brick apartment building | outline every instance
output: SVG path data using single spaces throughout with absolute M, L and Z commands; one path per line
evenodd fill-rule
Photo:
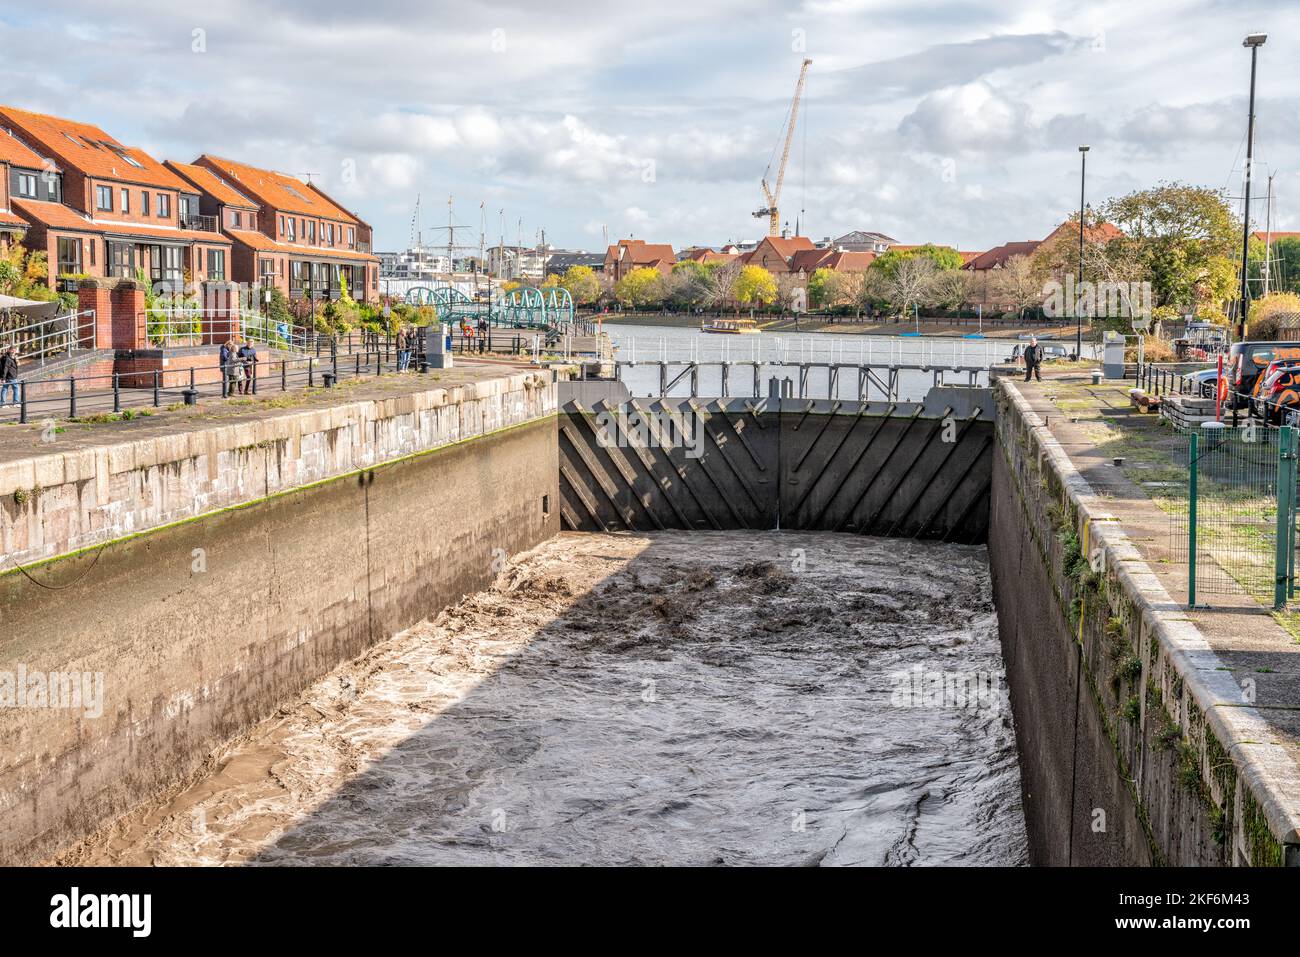
M 93 125 L 0 105 L 0 135 L 10 158 L 6 175 L 7 205 L 26 224 L 25 245 L 46 252 L 50 285 L 67 289 L 79 276 L 135 278 L 140 270 L 149 281 L 230 280 L 231 243 L 212 222 L 199 216 L 197 193 L 184 181 L 145 152 L 126 146 Z M 33 171 L 32 154 L 41 162 Z
M 669 274 L 677 259 L 670 244 L 649 244 L 642 240 L 632 239 L 624 239 L 607 247 L 602 273 L 615 283 L 632 271 L 639 268 L 655 268 L 665 275 Z
M 13 211 L 11 197 L 38 198 L 45 192 L 52 195 L 58 183 L 45 173 L 57 174 L 59 169 L 38 155 L 12 134 L 0 134 L 0 250 L 6 251 L 26 233 L 29 227 L 28 223 Z
M 233 244 L 233 276 L 236 281 L 278 289 L 292 300 L 330 300 L 340 298 L 345 290 L 356 301 L 373 301 L 378 298 L 380 261 L 372 252 L 372 228 L 313 185 L 274 171 L 262 169 L 204 153 L 191 164 L 168 163 L 170 170 L 186 180 L 198 194 L 203 215 L 212 217 Z

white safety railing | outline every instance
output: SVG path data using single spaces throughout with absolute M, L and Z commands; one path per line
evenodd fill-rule
M 216 345 L 232 340 L 246 340 L 289 351 L 305 352 L 313 338 L 306 328 L 295 324 L 274 321 L 260 313 L 180 307 L 147 310 L 142 315 L 147 339 L 156 346 L 169 347 Z
M 0 319 L 0 346 L 14 345 L 20 362 L 48 365 L 79 351 L 87 351 L 96 348 L 96 332 L 95 311 L 71 312 L 36 321 L 20 315 L 9 319 Z

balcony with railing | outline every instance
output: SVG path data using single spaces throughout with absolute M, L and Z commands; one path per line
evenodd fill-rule
M 197 214 L 191 214 L 188 219 L 182 222 L 181 228 L 198 231 L 218 233 L 218 224 L 216 216 Z

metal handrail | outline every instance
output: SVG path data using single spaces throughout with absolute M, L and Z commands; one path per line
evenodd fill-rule
M 92 350 L 97 347 L 95 310 L 86 310 L 6 328 L 0 320 L 0 343 L 14 346 L 20 360 L 34 361 L 43 366 L 77 351 Z
M 146 338 L 157 347 L 191 346 L 219 344 L 232 339 L 245 339 L 275 348 L 306 353 L 311 337 L 309 330 L 296 324 L 275 323 L 261 313 L 240 311 L 216 310 L 179 306 L 145 310 L 140 317 Z

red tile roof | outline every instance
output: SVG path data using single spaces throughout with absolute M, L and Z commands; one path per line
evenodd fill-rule
M 208 154 L 204 154 L 194 161 L 196 165 L 204 165 L 216 171 L 243 193 L 276 210 L 307 216 L 332 219 L 355 225 L 362 225 L 357 219 L 322 194 L 296 178 L 279 172 L 258 168 Z
M 227 229 L 225 233 L 233 239 L 257 250 L 313 257 L 319 259 L 341 259 L 370 262 L 379 262 L 376 256 L 344 248 L 308 246 L 278 242 L 263 233 L 255 231 Z
M 70 207 L 57 203 L 16 198 L 13 202 L 14 210 L 30 223 L 38 223 L 50 228 L 98 233 L 104 235 L 190 242 L 230 243 L 225 237 L 218 233 L 103 219 L 92 220 Z
M 165 165 L 200 190 L 207 193 L 224 205 L 254 210 L 258 209 L 258 203 L 236 189 L 215 172 L 206 167 L 169 161 L 165 161 Z
M 1124 234 L 1119 228 L 1108 222 L 1103 222 L 1085 227 L 1085 237 L 1090 241 L 1107 242 Z M 1051 232 L 1042 242 L 1046 243 L 1055 240 L 1063 236 L 1077 240 L 1079 229 L 1077 222 L 1067 220 Z
M 803 236 L 789 237 L 779 237 L 767 236 L 756 248 L 755 253 L 765 243 L 769 244 L 782 258 L 788 261 L 797 251 L 815 248 L 811 239 Z
M 0 162 L 5 162 L 15 166 L 36 169 L 43 169 L 45 160 L 36 153 L 14 134 L 12 130 L 6 131 L 0 130 Z M 59 167 L 53 166 L 56 171 Z
M 626 239 L 608 247 L 606 255 L 607 259 L 611 256 L 617 261 L 633 267 L 657 265 L 665 262 L 671 264 L 677 260 L 671 244 L 649 244 L 642 240 Z
M 794 272 L 806 272 L 810 274 L 823 265 L 828 258 L 833 255 L 834 250 L 823 248 L 814 248 L 812 249 L 800 249 L 793 254 L 790 261 L 790 269 Z
M 1041 244 L 1037 241 L 1007 243 L 989 250 L 972 259 L 964 264 L 963 268 L 974 270 L 985 270 L 1005 265 L 1006 261 L 1015 255 L 1031 255 Z
M 92 177 L 112 179 L 170 189 L 185 189 L 185 184 L 172 172 L 140 149 L 126 147 L 97 126 L 0 105 L 0 122 L 13 127 L 35 148 L 52 156 L 65 168 L 77 169 Z
M 835 251 L 820 266 L 838 272 L 864 272 L 876 258 L 876 253 L 865 251 Z
M 17 227 L 25 230 L 29 226 L 28 222 L 12 212 L 6 211 L 0 211 L 0 230 L 9 231 L 9 227 Z
M 1271 237 L 1271 241 L 1275 242 L 1280 239 L 1288 239 L 1300 237 L 1300 232 L 1290 231 L 1282 231 L 1274 230 L 1270 233 L 1263 231 L 1255 231 L 1251 234 L 1262 243 Z

